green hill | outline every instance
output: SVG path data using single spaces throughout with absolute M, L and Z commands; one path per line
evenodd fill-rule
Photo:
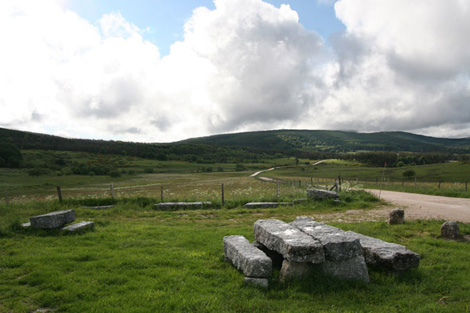
M 404 158 L 404 153 L 427 154 L 454 155 L 470 154 L 470 138 L 457 139 L 437 138 L 402 132 L 361 133 L 340 131 L 308 130 L 284 130 L 249 132 L 218 135 L 191 139 L 167 144 L 75 139 L 0 128 L 0 141 L 16 147 L 21 150 L 43 150 L 84 152 L 104 154 L 125 155 L 158 160 L 177 160 L 201 163 L 235 163 L 256 162 L 262 159 L 270 159 L 283 156 L 311 159 L 334 158 L 353 158 L 359 161 L 374 164 L 382 164 L 384 160 L 391 163 L 398 163 L 397 152 L 401 153 L 400 158 Z M 437 163 L 444 159 L 427 156 L 427 162 Z M 412 156 L 417 160 L 407 159 L 406 164 L 412 163 L 421 164 L 418 160 L 419 156 Z M 4 164 L 8 156 L 3 156 Z
M 341 131 L 309 130 L 277 130 L 273 131 L 252 132 L 218 135 L 191 139 L 180 142 L 183 143 L 203 143 L 229 147 L 247 147 L 261 149 L 266 149 L 284 151 L 291 151 L 293 150 L 311 152 L 343 153 L 365 151 L 435 153 L 466 153 L 470 152 L 470 138 L 455 139 L 430 137 L 403 132 L 391 132 L 361 133 Z

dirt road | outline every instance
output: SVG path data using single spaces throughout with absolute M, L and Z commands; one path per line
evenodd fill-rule
M 470 223 L 470 199 L 445 197 L 441 196 L 434 196 L 418 194 L 389 191 L 382 190 L 380 194 L 382 200 L 389 202 L 391 206 L 389 209 L 393 207 L 399 207 L 405 209 L 405 219 L 438 219 L 458 221 L 466 223 Z M 378 196 L 379 192 L 378 190 L 367 190 L 370 192 Z

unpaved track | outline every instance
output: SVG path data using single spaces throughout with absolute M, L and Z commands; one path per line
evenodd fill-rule
M 426 195 L 382 190 L 380 193 L 380 198 L 385 201 L 390 203 L 394 207 L 399 207 L 405 210 L 405 219 L 437 219 L 459 221 L 459 222 L 470 223 L 470 199 Z M 367 190 L 370 192 L 378 196 L 379 194 L 379 190 Z

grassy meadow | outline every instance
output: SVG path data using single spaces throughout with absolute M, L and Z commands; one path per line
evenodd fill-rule
M 337 215 L 350 210 L 363 209 L 364 213 L 382 203 L 378 199 L 357 188 L 353 178 L 341 194 L 342 202 L 320 201 L 289 207 L 249 210 L 241 207 L 248 201 L 288 201 L 305 197 L 305 189 L 311 177 L 327 184 L 340 172 L 343 177 L 357 177 L 360 185 L 362 178 L 380 176 L 382 169 L 364 167 L 350 162 L 329 161 L 316 165 L 310 160 L 300 160 L 298 167 L 294 159 L 282 159 L 244 165 L 244 170 L 236 171 L 236 164 L 200 164 L 170 161 L 152 161 L 122 156 L 99 160 L 102 156 L 79 153 L 66 153 L 60 157 L 67 160 L 67 164 L 114 162 L 121 172 L 120 177 L 97 175 L 74 175 L 67 172 L 68 168 L 52 169 L 48 175 L 31 176 L 24 170 L 0 169 L 0 312 L 295 312 L 470 312 L 470 271 L 469 241 L 450 241 L 440 238 L 440 226 L 443 221 L 412 221 L 403 225 L 389 226 L 383 221 L 346 222 Z M 245 286 L 243 275 L 223 259 L 223 236 L 239 234 L 253 240 L 253 223 L 259 219 L 275 218 L 290 222 L 298 216 L 309 216 L 346 230 L 352 230 L 406 246 L 421 255 L 420 267 L 403 273 L 393 273 L 380 269 L 369 268 L 371 280 L 369 284 L 351 281 L 341 281 L 314 271 L 303 280 L 282 284 L 278 281 L 279 269 L 275 269 L 268 290 Z M 78 221 L 92 220 L 96 223 L 93 231 L 75 234 L 27 229 L 20 226 L 32 216 L 65 209 L 75 209 Z M 469 165 L 450 163 L 440 165 L 416 167 L 417 181 L 436 170 L 439 177 L 450 180 L 466 177 Z M 165 201 L 213 201 L 213 206 L 203 210 L 157 211 L 152 204 L 160 202 L 162 188 Z M 277 196 L 277 184 L 264 182 L 248 177 L 257 170 L 285 164 L 292 166 L 261 174 L 292 182 L 281 184 L 279 200 Z M 42 165 L 55 162 L 56 152 L 33 151 L 24 159 Z M 404 168 L 386 169 L 386 176 L 399 178 Z M 104 210 L 87 209 L 84 205 L 103 205 L 113 203 L 115 207 Z M 470 236 L 470 224 L 459 224 L 461 233 Z M 57 200 L 57 184 L 62 187 L 63 202 Z M 225 206 L 221 201 L 221 185 L 224 184 Z M 6 201 L 4 191 L 8 192 L 8 205 Z M 404 187 L 416 188 L 407 182 Z M 114 199 L 110 197 L 113 183 Z

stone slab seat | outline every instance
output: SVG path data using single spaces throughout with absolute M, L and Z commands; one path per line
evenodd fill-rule
M 242 207 L 247 208 L 253 209 L 258 208 L 276 208 L 280 206 L 291 206 L 294 204 L 290 202 L 249 202 L 251 203 L 247 203 Z
M 361 245 L 359 239 L 354 236 L 349 235 L 344 231 L 338 228 L 315 221 L 309 218 L 298 218 L 290 224 L 298 228 L 305 233 L 311 236 L 320 242 L 323 246 L 325 253 L 325 262 L 321 264 L 323 271 L 329 274 L 342 279 L 351 279 L 360 280 L 366 282 L 370 282 L 367 266 L 363 254 L 363 250 Z
M 92 230 L 94 227 L 94 222 L 88 221 L 84 221 L 77 223 L 66 226 L 61 229 L 64 231 L 75 232 L 79 231 L 88 230 Z
M 153 206 L 157 209 L 167 210 L 176 209 L 201 209 L 205 206 L 213 205 L 212 204 L 211 202 L 164 202 L 162 203 L 158 203 Z
M 279 220 L 273 219 L 268 220 L 259 220 L 254 223 L 254 234 L 256 241 L 257 241 L 269 249 L 278 252 L 286 259 L 293 262 L 300 262 L 321 263 L 325 261 L 325 257 L 323 247 L 319 241 L 304 233 L 297 228 Z
M 245 276 L 252 278 L 267 278 L 271 276 L 272 272 L 272 260 L 263 252 L 250 243 L 244 236 L 236 235 L 232 236 L 227 236 L 223 238 L 224 250 L 226 260 L 231 262 L 236 268 L 243 272 Z
M 289 224 L 299 229 L 303 232 L 311 236 L 322 244 L 325 252 L 325 258 L 328 260 L 343 260 L 350 259 L 357 256 L 363 256 L 363 251 L 359 239 L 355 236 L 351 236 L 341 229 L 315 221 L 309 218 L 298 218 Z
M 323 199 L 337 199 L 339 198 L 339 194 L 333 191 L 329 191 L 320 189 L 313 188 L 309 188 L 308 190 L 307 188 L 307 198 L 314 199 L 318 199 L 316 200 Z
M 411 268 L 415 268 L 419 266 L 420 258 L 419 254 L 407 249 L 406 247 L 398 244 L 391 243 L 375 238 L 356 233 L 351 231 L 347 231 L 346 234 L 359 239 L 364 252 L 366 263 L 372 266 L 381 266 L 398 271 L 403 271 Z
M 66 210 L 53 212 L 47 214 L 31 217 L 30 218 L 31 227 L 35 228 L 48 229 L 52 229 L 59 228 L 65 225 L 74 221 L 76 217 L 74 210 Z

